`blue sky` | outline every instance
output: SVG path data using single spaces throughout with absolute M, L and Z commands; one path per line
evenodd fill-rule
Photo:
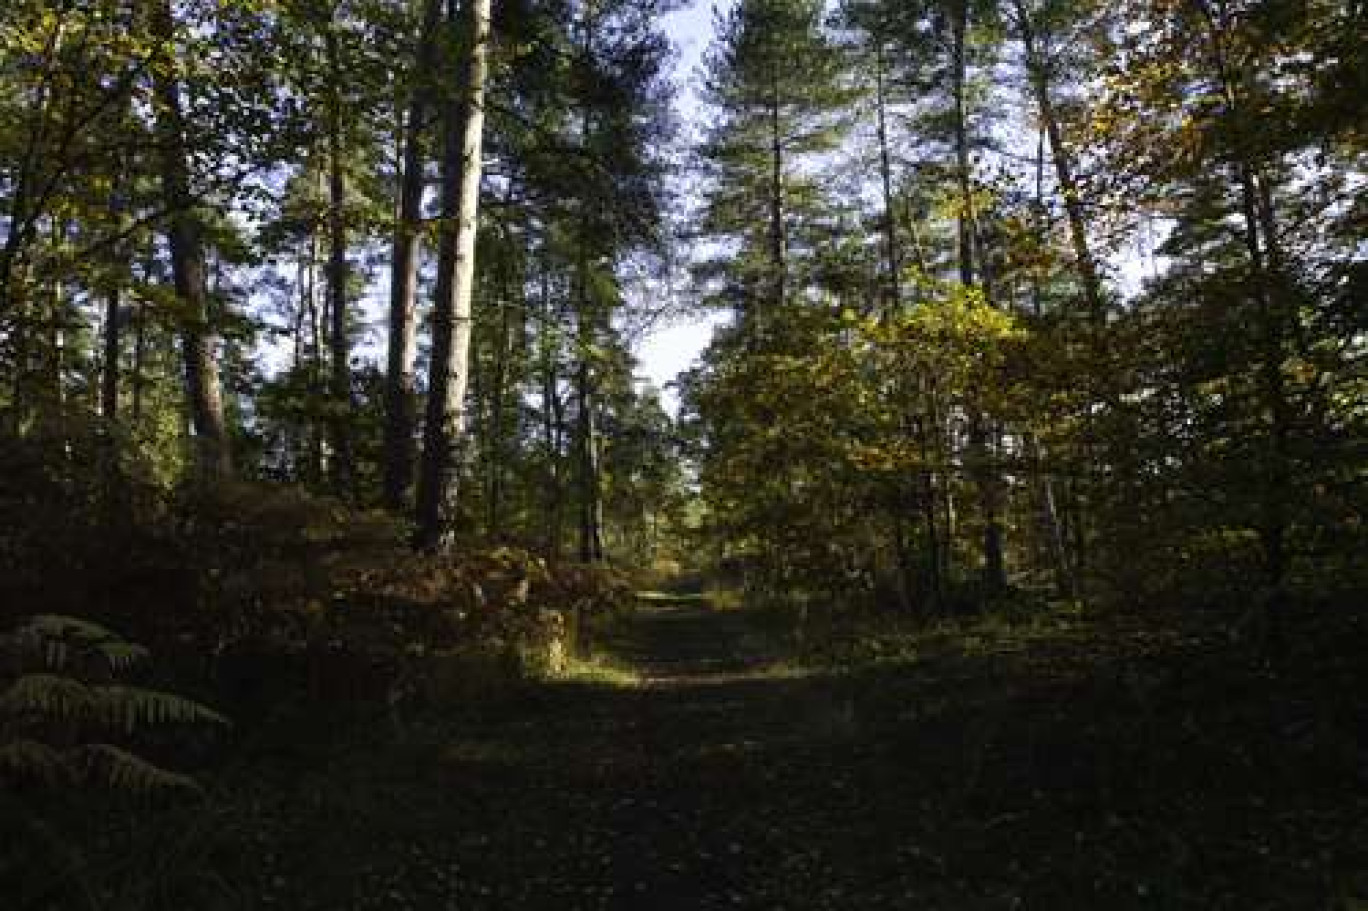
M 663 390 L 666 406 L 674 411 L 676 398 L 666 387 L 680 372 L 688 368 L 709 341 L 712 329 L 720 317 L 694 317 L 663 326 L 644 337 L 637 346 L 637 354 L 641 362 L 638 373 Z M 714 6 L 725 9 L 731 4 L 725 1 L 696 0 L 689 7 L 664 17 L 664 28 L 679 51 L 676 67 L 675 78 L 681 89 L 678 104 L 680 115 L 687 123 L 696 112 L 698 105 L 695 88 L 697 69 L 703 53 L 712 37 Z

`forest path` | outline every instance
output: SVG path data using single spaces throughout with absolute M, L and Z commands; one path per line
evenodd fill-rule
M 647 597 L 599 643 L 614 658 L 630 666 L 647 686 L 677 686 L 726 682 L 765 673 L 783 654 L 772 633 L 759 630 L 751 615 L 740 611 L 718 611 L 703 597 Z
M 1360 779 L 1361 661 L 1314 665 L 1273 692 L 1239 654 L 1201 638 L 1157 637 L 1142 629 L 1046 628 L 1029 640 L 1015 633 L 923 635 L 912 651 L 836 673 L 797 672 L 776 663 L 775 638 L 755 614 L 682 601 L 646 602 L 594 645 L 640 674 L 637 683 L 566 682 L 535 686 L 467 715 L 412 721 L 401 730 L 297 725 L 223 789 L 231 802 L 188 852 L 215 858 L 215 873 L 244 899 L 227 907 L 706 911 L 710 909 L 909 909 L 1326 907 L 1357 845 L 1368 844 L 1368 803 L 1346 799 Z M 1301 748 L 1284 734 L 1313 705 L 1327 706 L 1316 737 Z M 1290 779 L 1292 771 L 1313 765 L 1315 776 Z
M 477 722 L 434 722 L 433 728 L 407 731 L 403 745 L 337 747 L 288 786 L 271 786 L 273 795 L 291 795 L 269 813 L 280 866 L 253 872 L 268 879 L 271 903 L 291 908 L 392 907 L 483 909 L 564 909 L 905 908 L 943 890 L 944 883 L 922 883 L 936 819 L 905 808 L 888 783 L 899 775 L 896 744 L 882 743 L 860 724 L 845 681 L 800 675 L 777 665 L 776 639 L 746 611 L 715 611 L 702 601 L 646 602 L 593 645 L 640 675 L 634 684 L 563 683 L 537 688 L 526 700 Z M 975 908 L 959 900 L 945 907 Z

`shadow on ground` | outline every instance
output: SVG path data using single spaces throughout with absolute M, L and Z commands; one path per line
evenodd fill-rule
M 211 811 L 166 832 L 161 850 L 179 852 L 146 907 L 542 909 L 851 909 L 1334 908 L 1367 890 L 1368 814 L 1361 620 L 1349 617 L 1328 642 L 1308 642 L 1306 665 L 1273 676 L 1222 639 L 1137 628 L 1086 629 L 931 650 L 838 673 L 796 674 L 776 663 L 782 653 L 745 612 L 713 612 L 702 603 L 647 605 L 599 644 L 641 674 L 637 685 L 549 684 L 481 723 L 435 719 L 403 735 L 361 741 L 334 731 L 296 739 L 302 746 L 252 757 L 224 779 Z

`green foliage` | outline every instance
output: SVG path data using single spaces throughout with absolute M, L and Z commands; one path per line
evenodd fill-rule
M 55 615 L 38 615 L 0 637 L 4 689 L 0 691 L 0 775 L 11 783 L 35 781 L 57 788 L 96 783 L 139 795 L 164 790 L 198 790 L 198 785 L 188 776 L 166 770 L 126 748 L 103 740 L 108 735 L 131 737 L 144 731 L 183 725 L 227 725 L 227 719 L 197 702 L 166 692 L 112 682 L 147 657 L 147 651 L 91 621 Z

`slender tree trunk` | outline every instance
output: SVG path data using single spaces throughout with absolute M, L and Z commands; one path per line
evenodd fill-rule
M 1024 0 L 1014 0 L 1015 10 L 1022 41 L 1026 68 L 1033 90 L 1041 124 L 1049 140 L 1053 167 L 1069 226 L 1070 241 L 1089 317 L 1099 327 L 1106 322 L 1106 303 L 1096 259 L 1089 243 L 1087 221 L 1079 185 L 1075 176 L 1073 157 L 1063 137 L 1053 98 L 1049 65 Z
M 603 509 L 597 416 L 592 374 L 588 357 L 585 353 L 581 359 L 577 381 L 579 405 L 579 446 L 581 489 L 580 538 L 580 561 L 586 563 L 600 562 L 604 558 L 603 535 Z M 581 344 L 585 344 L 587 332 L 582 331 Z
M 122 340 L 120 316 L 123 300 L 118 282 L 123 278 L 122 273 L 116 282 L 111 284 L 105 295 L 105 308 L 102 369 L 100 394 L 101 414 L 107 422 L 114 422 L 118 418 L 120 367 Z M 115 232 L 121 229 L 125 204 L 122 194 L 121 177 L 116 177 L 114 186 L 110 191 L 108 209 Z M 122 272 L 127 265 L 124 257 L 120 256 L 121 245 L 113 252 Z
M 785 222 L 784 177 L 784 154 L 779 92 L 776 76 L 770 100 L 770 223 L 769 227 L 772 292 L 770 304 L 771 314 L 769 321 L 780 319 L 787 296 L 787 232 Z
M 579 553 L 581 562 L 591 563 L 603 560 L 603 514 L 599 435 L 594 379 L 593 360 L 597 339 L 593 300 L 590 295 L 587 255 L 583 251 L 583 238 L 575 291 L 578 302 L 577 342 L 579 363 L 576 378 L 578 406 L 576 442 L 579 467 Z
M 175 290 L 186 311 L 182 319 L 181 344 L 184 366 L 186 395 L 196 444 L 196 462 L 202 479 L 210 480 L 232 474 L 231 454 L 219 380 L 209 308 L 206 261 L 200 220 L 190 186 L 186 130 L 172 59 L 163 59 L 153 69 L 156 100 L 156 125 L 161 147 L 162 190 L 170 217 L 168 236 Z M 154 0 L 151 19 L 153 37 L 168 48 L 176 38 L 171 0 Z
M 320 257 L 320 242 L 318 233 L 315 229 L 310 235 L 307 261 L 305 269 L 306 287 L 305 307 L 309 338 L 306 348 L 307 358 L 307 385 L 310 402 L 317 403 L 323 397 L 323 354 L 324 348 L 323 315 L 319 297 L 318 265 Z M 325 479 L 327 455 L 323 430 L 316 419 L 310 419 L 308 429 L 308 458 L 307 475 L 310 486 L 321 489 Z
M 117 421 L 118 413 L 120 367 L 121 333 L 119 322 L 122 298 L 120 290 L 115 287 L 106 292 L 103 347 L 103 360 L 101 376 L 101 414 L 107 422 Z
M 140 297 L 133 312 L 134 320 L 134 348 L 130 380 L 131 392 L 130 415 L 132 425 L 136 427 L 141 425 L 144 412 L 144 395 L 147 382 L 145 368 L 147 356 L 147 299 Z M 156 279 L 156 263 L 154 246 L 149 245 L 143 267 L 144 281 L 147 286 L 152 286 Z
M 501 310 L 498 335 L 495 346 L 493 371 L 490 394 L 491 417 L 489 431 L 489 476 L 487 502 L 487 532 L 495 540 L 502 534 L 504 481 L 505 471 L 506 399 L 509 379 L 512 339 L 513 286 L 507 279 L 501 285 Z
M 389 316 L 382 479 L 382 494 L 385 505 L 395 512 L 403 509 L 411 486 L 416 455 L 415 435 L 417 392 L 415 373 L 416 349 L 416 306 L 426 159 L 425 154 L 428 120 L 433 106 L 430 76 L 436 67 L 443 0 L 424 0 L 405 125 L 398 208 L 393 244 Z
M 960 279 L 966 288 L 979 288 L 991 304 L 992 292 L 987 280 L 987 264 L 981 263 L 976 271 L 977 223 L 971 176 L 966 99 L 967 67 L 966 35 L 968 22 L 968 0 L 955 0 L 951 50 L 954 142 L 961 210 L 958 220 L 958 256 Z M 988 588 L 1003 588 L 1007 583 L 1001 516 L 1001 481 L 997 476 L 989 420 L 976 409 L 970 415 L 970 446 L 983 520 L 983 579 Z
M 483 165 L 484 103 L 491 36 L 491 0 L 465 0 L 464 9 L 468 15 L 469 41 L 462 97 L 447 110 L 447 145 L 444 157 L 443 224 L 432 325 L 433 345 L 423 453 L 418 481 L 416 545 L 424 549 L 442 548 L 450 539 L 454 488 L 455 450 L 464 433 L 464 401 L 469 374 L 472 293 L 474 280 L 479 197 Z
M 48 311 L 47 328 L 48 332 L 46 357 L 41 376 L 45 389 L 46 399 L 54 409 L 53 414 L 60 414 L 65 400 L 64 390 L 65 352 L 65 328 L 67 321 L 63 282 L 60 277 L 53 275 L 48 278 L 47 285 L 50 296 Z M 51 241 L 53 252 L 60 256 L 66 244 L 69 225 L 66 220 L 53 218 L 51 226 Z
M 558 390 L 557 352 L 556 337 L 552 332 L 556 317 L 552 304 L 549 262 L 544 257 L 540 264 L 540 325 L 538 333 L 541 367 L 541 386 L 543 433 L 546 448 L 545 503 L 546 536 L 545 549 L 553 560 L 558 559 L 561 551 L 563 516 L 563 491 L 561 465 L 562 441 L 564 424 L 563 407 Z
M 547 358 L 543 383 L 545 429 L 548 451 L 548 488 L 547 492 L 548 552 L 553 559 L 559 558 L 562 549 L 564 518 L 564 489 L 562 463 L 562 456 L 565 428 L 564 403 L 558 391 L 558 381 L 555 358 L 553 352 Z
M 888 310 L 895 312 L 902 304 L 902 257 L 897 233 L 891 153 L 887 120 L 886 71 L 885 50 L 882 37 L 876 37 L 876 106 L 877 128 L 880 156 L 880 171 L 883 200 L 883 222 L 887 276 Z
M 332 487 L 342 497 L 354 496 L 354 469 L 351 434 L 355 408 L 351 389 L 350 344 L 347 293 L 349 274 L 347 253 L 346 197 L 343 125 L 342 72 L 336 20 L 326 27 L 325 40 L 329 80 L 327 104 L 328 154 L 328 219 L 329 241 L 328 282 L 330 321 L 330 392 L 331 404 L 329 424 L 332 450 Z
M 1267 423 L 1261 504 L 1262 517 L 1257 530 L 1263 548 L 1267 590 L 1262 605 L 1266 627 L 1265 648 L 1279 654 L 1283 648 L 1283 617 L 1288 603 L 1286 538 L 1289 524 L 1287 499 L 1293 479 L 1291 454 L 1292 410 L 1283 369 L 1286 352 L 1289 320 L 1296 317 L 1293 308 L 1287 305 L 1287 280 L 1272 198 L 1262 164 L 1242 139 L 1244 124 L 1248 122 L 1238 74 L 1231 71 L 1231 61 L 1225 46 L 1226 23 L 1221 12 L 1202 0 L 1194 1 L 1207 23 L 1214 64 L 1229 117 L 1236 121 L 1236 143 L 1233 163 L 1238 182 L 1244 242 L 1249 262 L 1253 295 L 1257 306 L 1261 346 L 1259 364 L 1260 396 Z

